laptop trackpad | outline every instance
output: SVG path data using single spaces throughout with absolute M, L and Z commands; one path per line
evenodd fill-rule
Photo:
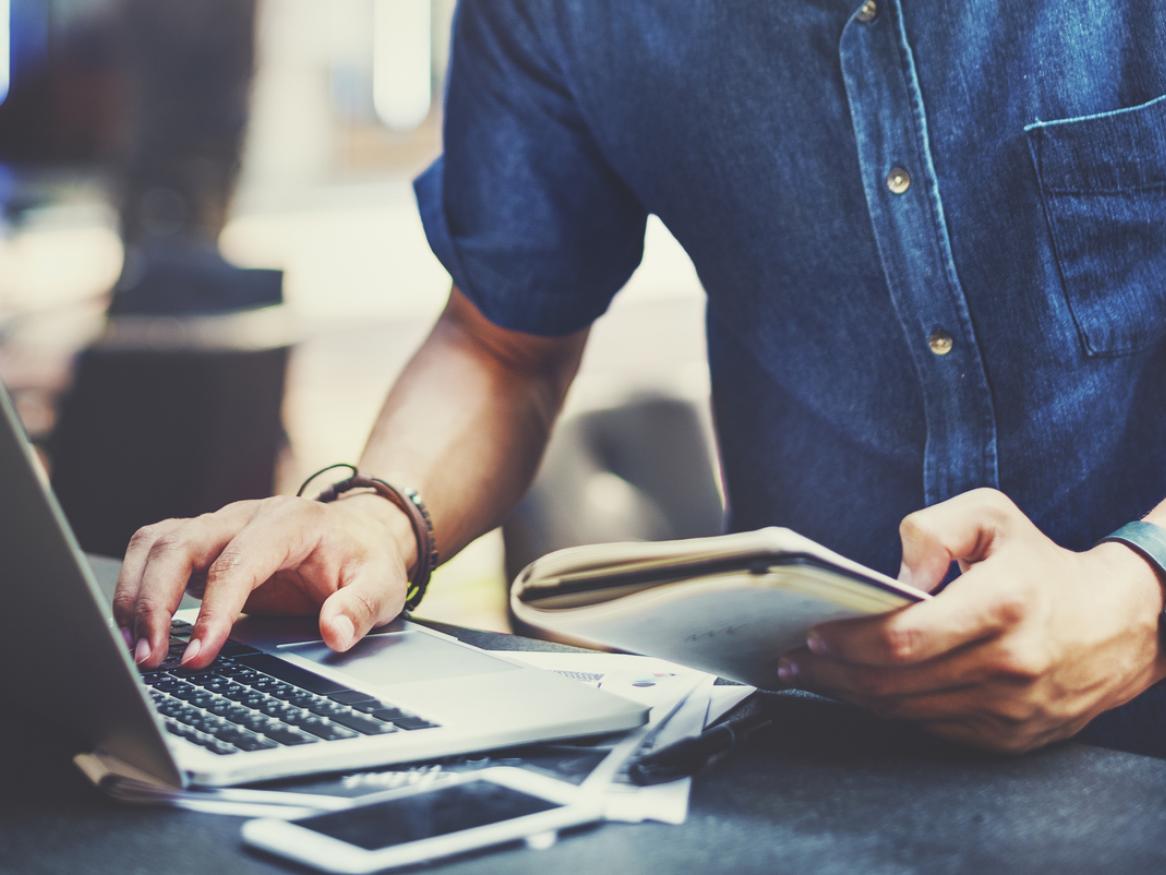
M 422 632 L 404 631 L 367 637 L 346 653 L 335 653 L 322 642 L 287 645 L 277 648 L 280 654 L 292 654 L 341 671 L 348 675 L 356 685 L 382 686 L 512 670 L 519 667 L 476 650 L 464 647 Z

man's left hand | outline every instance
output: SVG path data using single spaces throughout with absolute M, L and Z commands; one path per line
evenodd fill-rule
M 1049 539 L 1002 493 L 981 488 L 907 516 L 902 523 L 903 567 L 899 579 L 930 592 L 944 579 L 953 560 L 964 572 L 933 599 L 879 616 L 823 624 L 809 634 L 806 648 L 787 655 L 778 668 L 782 682 L 857 703 L 885 716 L 917 721 L 934 734 L 995 750 L 1022 752 L 1071 736 L 1104 711 L 1128 701 L 1166 675 L 1166 656 L 1160 643 L 1158 623 L 1163 606 L 1163 588 L 1154 569 L 1129 547 L 1107 541 L 1081 554 L 1061 548 Z

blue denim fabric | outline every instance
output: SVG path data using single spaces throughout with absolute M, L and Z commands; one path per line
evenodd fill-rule
M 429 242 L 462 290 L 499 325 L 552 336 L 580 329 L 602 313 L 639 262 L 645 216 L 657 214 L 692 256 L 705 290 L 715 414 L 734 529 L 784 524 L 874 567 L 895 574 L 899 559 L 898 522 L 913 510 L 979 486 L 1000 487 L 1055 541 L 1079 550 L 1166 498 L 1166 19 L 1155 0 L 1084 4 L 1078 0 L 880 0 L 873 21 L 858 17 L 859 0 L 725 2 L 721 0 L 465 0 L 456 19 L 446 103 L 445 153 L 416 183 Z M 941 330 L 954 339 L 950 354 L 936 355 L 928 339 Z M 887 185 L 892 168 L 906 170 L 911 184 L 900 194 Z

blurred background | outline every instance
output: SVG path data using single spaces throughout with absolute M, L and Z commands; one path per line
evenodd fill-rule
M 158 518 L 198 514 L 235 499 L 294 491 L 305 475 L 329 462 L 356 460 L 385 391 L 445 302 L 450 280 L 426 245 L 410 182 L 440 152 L 442 83 L 454 2 L 440 0 L 0 0 L 0 370 L 85 550 L 119 556 L 132 530 Z M 649 222 L 644 263 L 593 333 L 584 366 L 536 487 L 503 530 L 483 538 L 441 569 L 419 614 L 475 627 L 507 629 L 506 582 L 526 562 L 548 549 L 586 541 L 713 534 L 721 528 L 721 506 L 708 421 L 702 292 L 690 261 L 656 220 Z

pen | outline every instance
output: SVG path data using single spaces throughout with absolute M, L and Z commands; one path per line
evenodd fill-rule
M 661 783 L 692 775 L 717 758 L 732 750 L 736 745 L 757 731 L 773 724 L 773 717 L 762 710 L 711 727 L 698 736 L 681 740 L 637 759 L 628 768 L 628 776 L 635 784 L 643 786 Z

